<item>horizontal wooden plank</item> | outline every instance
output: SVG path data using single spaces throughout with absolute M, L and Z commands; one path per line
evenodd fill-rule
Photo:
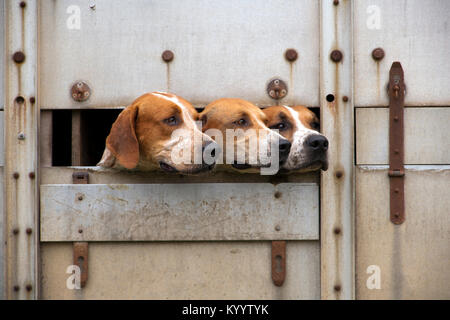
M 404 130 L 405 136 L 405 164 L 450 164 L 450 107 L 436 107 L 434 108 L 405 108 Z M 362 165 L 369 164 L 377 165 L 382 164 L 388 164 L 389 136 L 389 108 L 356 108 L 356 151 L 357 155 L 356 159 L 357 163 Z
M 287 268 L 286 279 L 282 287 L 274 286 L 271 277 L 271 242 L 185 242 L 169 243 L 165 242 L 117 243 L 89 243 L 89 278 L 86 286 L 81 290 L 68 290 L 66 286 L 67 279 L 70 275 L 66 273 L 67 267 L 73 263 L 72 243 L 41 243 L 42 270 L 42 299 L 203 299 L 320 299 L 320 243 L 316 241 L 292 241 L 287 243 Z
M 389 179 L 387 174 L 388 168 L 365 167 L 357 169 L 356 182 L 356 275 L 357 299 L 450 299 L 450 274 L 449 270 L 450 262 L 450 166 L 406 166 L 405 188 L 406 220 L 402 225 L 394 225 L 389 218 Z M 367 281 L 374 271 L 366 272 L 371 265 L 378 266 L 380 273 L 380 289 L 369 289 Z
M 41 185 L 41 241 L 128 241 L 211 240 L 314 240 L 319 238 L 319 203 L 318 186 L 314 184 L 243 184 L 168 184 L 50 185 Z

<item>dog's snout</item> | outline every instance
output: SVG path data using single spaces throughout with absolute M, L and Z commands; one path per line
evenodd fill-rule
M 309 147 L 313 150 L 319 152 L 323 152 L 327 151 L 328 147 L 328 142 L 327 138 L 321 135 L 313 134 L 315 135 L 310 135 L 306 140 L 306 145 Z
M 284 163 L 287 159 L 288 158 L 291 147 L 291 143 L 289 140 L 283 139 L 279 141 L 279 157 L 280 163 Z

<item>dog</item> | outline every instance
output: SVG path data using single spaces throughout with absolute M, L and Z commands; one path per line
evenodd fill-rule
M 326 137 L 319 132 L 320 124 L 316 115 L 310 110 L 303 106 L 271 106 L 262 110 L 268 119 L 268 127 L 272 129 L 277 129 L 279 133 L 291 142 L 291 148 L 287 161 L 283 164 L 282 169 L 291 171 L 295 170 L 308 171 L 318 170 L 320 169 L 326 171 L 328 168 L 328 159 L 327 152 L 329 143 Z
M 226 154 L 222 153 L 222 163 L 229 165 L 238 170 L 245 170 L 248 172 L 255 172 L 262 168 L 268 168 L 276 165 L 276 171 L 287 160 L 291 146 L 290 142 L 275 131 L 269 129 L 267 125 L 268 121 L 267 116 L 262 112 L 260 108 L 245 100 L 229 98 L 224 98 L 212 102 L 206 106 L 199 116 L 202 123 L 202 131 L 208 135 L 215 138 L 217 143 L 217 136 L 221 136 L 223 141 L 218 144 L 223 144 L 222 148 Z M 270 161 L 262 162 L 261 151 L 270 158 Z M 278 144 L 277 154 L 272 154 L 272 147 L 276 144 Z M 273 158 L 278 158 L 278 163 L 272 163 Z M 229 132 L 233 133 L 231 142 Z M 256 133 L 252 136 L 247 133 Z M 239 154 L 244 156 L 239 158 Z
M 113 124 L 109 135 L 106 140 L 106 146 L 102 158 L 97 165 L 101 167 L 123 169 L 133 169 L 143 171 L 155 170 L 159 168 L 168 173 L 193 174 L 208 171 L 214 167 L 214 163 L 205 163 L 202 158 L 198 158 L 197 148 L 201 151 L 209 145 L 215 143 L 210 137 L 202 133 L 195 122 L 198 118 L 198 114 L 194 107 L 184 99 L 173 94 L 161 92 L 152 92 L 139 97 L 129 106 L 124 109 Z M 174 155 L 179 155 L 184 153 L 188 161 L 174 161 Z

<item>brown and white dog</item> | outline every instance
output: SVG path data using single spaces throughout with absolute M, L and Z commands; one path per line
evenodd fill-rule
M 202 123 L 202 131 L 217 140 L 217 136 L 221 136 L 223 140 L 219 144 L 225 152 L 222 152 L 223 156 L 222 162 L 230 165 L 236 169 L 241 170 L 253 168 L 256 169 L 272 167 L 276 167 L 275 173 L 282 164 L 288 159 L 291 143 L 276 132 L 269 129 L 267 125 L 268 121 L 267 116 L 262 112 L 260 108 L 249 102 L 241 99 L 223 98 L 212 102 L 206 106 L 199 116 Z M 261 150 L 264 150 L 270 161 L 280 161 L 276 163 L 263 163 L 260 156 L 255 157 L 257 152 Z M 250 141 L 248 133 L 256 132 L 255 138 L 257 146 Z M 271 148 L 276 144 L 278 147 L 276 157 L 272 157 Z M 229 158 L 230 142 L 232 142 L 231 146 L 236 152 L 232 151 L 232 159 Z M 229 140 L 229 132 L 235 133 L 242 132 Z M 245 159 L 238 159 L 237 154 L 245 154 Z
M 263 109 L 269 121 L 267 126 L 272 129 L 277 129 L 279 133 L 291 142 L 291 149 L 287 161 L 283 164 L 282 168 L 290 171 L 295 170 L 309 171 L 321 169 L 326 171 L 328 167 L 328 159 L 327 154 L 328 146 L 328 142 L 327 138 L 318 132 L 319 128 L 319 120 L 313 112 L 304 106 L 295 106 L 291 107 L 285 106 L 274 106 Z
M 198 113 L 190 103 L 180 97 L 172 94 L 160 92 L 145 94 L 138 98 L 121 112 L 112 126 L 110 133 L 106 140 L 106 147 L 98 166 L 121 169 L 152 170 L 159 168 L 167 172 L 186 174 L 192 174 L 212 169 L 214 164 L 205 164 L 201 157 L 199 161 L 195 153 L 201 143 L 201 150 L 210 144 L 216 144 L 211 138 L 201 132 L 195 122 L 198 118 Z M 187 150 L 189 162 L 174 163 L 173 157 L 174 150 Z M 175 130 L 183 131 L 185 135 L 174 135 Z M 194 135 L 200 138 L 195 140 Z

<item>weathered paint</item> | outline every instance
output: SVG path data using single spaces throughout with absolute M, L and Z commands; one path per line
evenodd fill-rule
M 29 102 L 29 97 L 36 97 L 37 89 L 37 39 L 38 29 L 37 22 L 38 14 L 37 1 L 28 1 L 25 8 L 19 7 L 20 1 L 8 0 L 5 8 L 6 34 L 6 47 L 5 54 L 6 58 L 5 75 L 6 82 L 4 115 L 5 127 L 5 160 L 4 179 L 6 216 L 5 239 L 7 243 L 5 254 L 6 270 L 5 296 L 10 299 L 33 299 L 38 297 L 38 234 L 37 230 L 38 220 L 38 186 L 37 157 L 38 111 L 36 105 Z M 26 57 L 25 61 L 18 66 L 11 58 L 16 51 L 23 51 Z M 18 133 L 23 133 L 26 138 L 22 140 L 18 139 Z M 28 178 L 30 171 L 35 173 L 35 179 Z M 23 97 L 23 102 L 16 102 L 19 95 Z M 32 229 L 31 235 L 24 232 L 28 228 Z M 26 286 L 31 286 L 31 290 L 25 290 Z M 14 286 L 18 286 L 19 290 L 14 290 Z
M 273 100 L 266 94 L 266 85 L 275 76 L 289 82 L 291 65 L 284 57 L 285 49 L 294 48 L 299 51 L 299 58 L 295 63 L 294 88 L 282 102 L 287 104 L 300 103 L 313 106 L 318 106 L 318 59 L 319 43 L 318 2 L 306 0 L 271 1 L 263 0 L 244 2 L 238 0 L 224 1 L 192 0 L 180 2 L 156 1 L 127 1 L 113 2 L 106 0 L 97 0 L 95 10 L 89 9 L 90 1 L 82 1 L 77 4 L 70 0 L 41 1 L 41 15 L 46 22 L 41 25 L 41 82 L 47 84 L 41 88 L 42 108 L 72 108 L 126 106 L 143 93 L 158 90 L 175 92 L 196 105 L 204 105 L 218 98 L 227 97 L 245 98 L 259 105 L 273 105 Z M 92 90 L 90 98 L 84 102 L 76 102 L 68 95 L 72 84 L 78 80 L 86 81 Z M 81 22 L 79 30 L 67 28 L 67 21 L 70 16 L 66 11 L 70 5 L 79 5 Z M 160 56 L 166 50 L 173 51 L 175 58 L 170 63 L 170 80 L 167 65 Z
M 406 108 L 404 116 L 405 154 L 405 164 L 450 164 L 450 127 L 448 124 L 450 120 L 450 108 L 434 107 L 436 108 Z M 368 164 L 388 164 L 389 142 L 389 110 L 386 108 L 356 108 L 356 158 L 357 164 L 367 165 Z
M 328 138 L 330 145 L 328 152 L 330 166 L 327 172 L 322 172 L 321 183 L 321 294 L 322 299 L 354 299 L 353 229 L 353 188 L 354 184 L 353 161 L 353 86 L 352 5 L 352 1 L 339 1 L 339 5 L 333 5 L 333 1 L 323 0 L 321 4 L 321 12 L 320 16 L 321 28 L 320 79 L 321 121 L 322 133 Z M 344 58 L 339 62 L 333 62 L 330 58 L 330 53 L 334 50 L 340 50 Z M 330 94 L 334 95 L 334 101 L 330 102 L 325 97 Z M 341 100 L 343 96 L 351 97 L 346 103 Z
M 170 241 L 203 240 L 315 240 L 319 238 L 319 211 L 318 186 L 314 184 L 290 184 L 283 183 L 275 186 L 271 184 L 199 184 L 163 184 L 53 185 L 41 185 L 41 241 Z
M 355 74 L 355 106 L 388 106 L 388 98 L 386 88 L 388 81 L 389 69 L 393 61 L 400 61 L 404 69 L 407 92 L 405 99 L 405 106 L 439 106 L 450 105 L 450 79 L 448 75 L 450 68 L 450 43 L 449 39 L 450 25 L 450 2 L 446 0 L 434 0 L 430 1 L 416 0 L 360 0 L 354 1 L 355 13 L 354 36 Z M 383 48 L 386 56 L 380 61 L 373 60 L 371 53 L 377 47 Z M 380 19 L 379 30 L 376 21 L 378 13 Z
M 285 283 L 280 287 L 273 285 L 271 277 L 271 242 L 216 242 L 138 243 L 89 243 L 89 279 L 85 288 L 81 290 L 69 290 L 65 285 L 70 274 L 66 274 L 67 267 L 72 264 L 72 243 L 45 243 L 41 244 L 42 256 L 42 298 L 47 299 L 262 299 L 320 299 L 320 277 L 317 271 L 320 267 L 320 245 L 318 241 L 287 241 L 287 271 Z
M 0 111 L 0 166 L 4 166 L 4 112 L 2 111 Z M 3 181 L 0 182 L 3 183 Z
M 357 251 L 356 272 L 357 299 L 450 299 L 450 237 L 450 217 L 449 213 L 450 201 L 450 166 L 424 166 L 406 167 L 405 186 L 406 221 L 400 225 L 393 225 L 389 218 L 389 183 L 387 166 L 381 167 L 371 167 L 357 168 L 356 181 L 357 185 L 356 194 Z M 374 274 L 367 273 L 367 268 L 372 265 L 380 267 L 381 285 L 380 289 L 369 289 L 366 284 L 369 277 Z
M 5 66 L 4 62 L 5 57 L 4 52 L 5 54 L 5 36 L 4 38 L 5 32 L 5 2 L 4 0 L 0 0 L 0 110 L 4 110 L 4 81 L 5 69 L 4 71 Z

